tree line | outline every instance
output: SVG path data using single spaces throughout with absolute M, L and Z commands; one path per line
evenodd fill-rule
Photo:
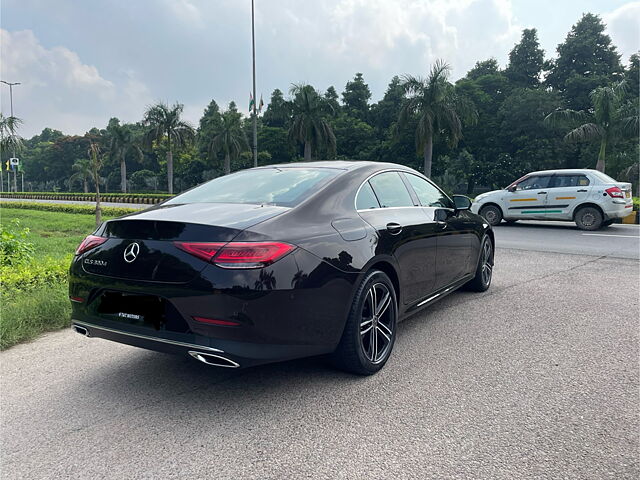
M 473 194 L 479 190 L 503 186 L 528 171 L 552 168 L 595 168 L 638 185 L 638 106 L 640 74 L 638 53 L 632 55 L 625 67 L 599 16 L 586 13 L 577 22 L 560 45 L 555 59 L 546 59 L 534 28 L 523 30 L 520 41 L 510 51 L 508 64 L 502 69 L 494 58 L 478 61 L 466 75 L 454 83 L 450 79 L 450 65 L 438 59 L 424 77 L 405 75 L 392 77 L 382 99 L 374 103 L 363 73 L 358 73 L 345 86 L 341 96 L 332 85 L 323 92 L 308 84 L 294 84 L 286 93 L 274 89 L 264 113 L 258 117 L 258 160 L 260 165 L 317 159 L 352 159 L 399 163 L 419 169 L 450 191 Z M 196 127 L 182 119 L 183 105 L 160 103 L 150 106 L 139 123 L 122 124 L 118 118 L 111 118 L 105 128 L 94 128 L 82 136 L 71 136 L 50 128 L 20 144 L 27 189 L 34 191 L 93 189 L 97 181 L 107 191 L 180 191 L 214 177 L 253 166 L 249 142 L 252 120 L 244 116 L 233 101 L 224 110 L 212 99 Z M 0 124 L 4 148 L 16 142 L 17 119 L 2 118 Z M 94 175 L 87 152 L 95 144 L 103 156 L 101 172 Z M 3 148 L 3 162 L 9 153 Z

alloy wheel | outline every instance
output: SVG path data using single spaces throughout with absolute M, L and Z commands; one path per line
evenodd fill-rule
M 387 356 L 392 346 L 395 327 L 395 321 L 393 308 L 390 308 L 393 298 L 389 289 L 384 283 L 375 283 L 370 288 L 367 293 L 362 310 L 360 325 L 360 343 L 364 354 L 368 360 L 374 364 L 382 362 Z

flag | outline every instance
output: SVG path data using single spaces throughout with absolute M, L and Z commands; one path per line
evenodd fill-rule
M 258 113 L 261 113 L 262 109 L 264 105 L 263 99 L 261 94 L 259 105 L 258 108 Z
M 250 91 L 249 111 L 251 112 L 254 107 L 255 103 L 253 96 Z

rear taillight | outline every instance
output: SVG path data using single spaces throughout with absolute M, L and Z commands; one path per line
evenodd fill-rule
M 102 244 L 107 241 L 107 238 L 93 235 L 89 235 L 83 240 L 76 250 L 75 255 L 79 255 L 96 247 Z
M 182 250 L 203 260 L 210 262 L 216 254 L 225 243 L 207 243 L 185 242 L 174 242 L 175 246 Z
M 624 198 L 624 193 L 619 187 L 615 186 L 605 190 L 605 192 L 611 196 L 613 198 Z
M 175 245 L 182 250 L 204 260 L 224 268 L 260 268 L 272 264 L 286 255 L 296 248 L 289 244 L 281 242 L 233 242 L 225 244 L 219 243 L 175 242 Z

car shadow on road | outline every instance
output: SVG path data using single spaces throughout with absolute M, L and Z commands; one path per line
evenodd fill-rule
M 76 408 L 94 408 L 91 403 L 84 404 L 87 398 L 107 398 L 115 400 L 120 407 L 160 411 L 168 405 L 179 404 L 186 408 L 201 409 L 214 408 L 218 410 L 220 405 L 230 408 L 231 403 L 242 399 L 240 408 L 285 408 L 288 400 L 305 404 L 323 398 L 329 402 L 333 398 L 344 398 L 351 391 L 357 398 L 377 385 L 383 385 L 404 374 L 406 369 L 405 363 L 413 356 L 411 342 L 412 337 L 424 335 L 432 323 L 443 319 L 443 311 L 479 295 L 469 292 L 456 292 L 423 311 L 409 317 L 398 325 L 398 335 L 392 357 L 383 370 L 376 375 L 367 377 L 350 374 L 334 368 L 326 357 L 313 357 L 240 369 L 232 369 L 207 366 L 191 358 L 127 347 L 125 351 L 94 368 L 85 370 L 83 375 L 76 378 L 72 390 Z

